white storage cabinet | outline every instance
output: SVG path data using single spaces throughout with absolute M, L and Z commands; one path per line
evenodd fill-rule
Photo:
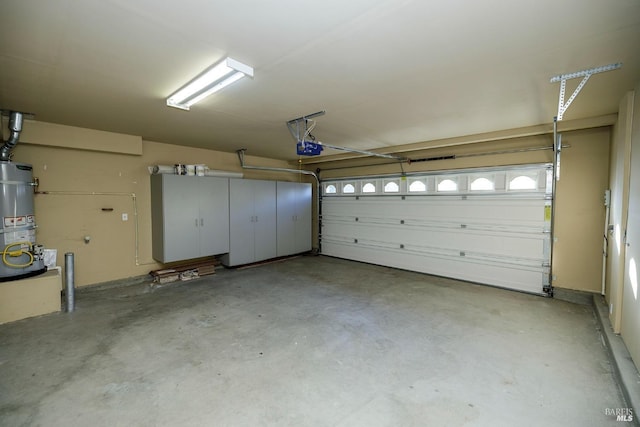
M 229 179 L 218 177 L 184 176 L 164 174 L 151 175 L 152 227 L 152 255 L 155 260 L 164 263 L 221 254 L 229 251 Z
M 312 228 L 311 224 L 312 206 L 312 189 L 311 184 L 307 183 L 285 182 L 277 181 L 277 256 L 285 256 L 310 251 L 312 247 Z
M 276 232 L 277 223 L 276 216 L 276 181 L 241 179 L 229 179 L 229 203 L 230 225 L 229 233 L 230 237 L 229 252 L 220 258 L 224 266 L 232 266 L 246 264 L 277 257 Z

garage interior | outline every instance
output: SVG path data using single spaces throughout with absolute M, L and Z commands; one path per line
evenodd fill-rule
M 186 1 L 173 5 L 153 1 L 6 1 L 0 14 L 0 108 L 2 112 L 0 176 L 3 252 L 0 267 L 0 425 L 558 425 L 595 426 L 636 423 L 640 402 L 640 308 L 637 265 L 640 236 L 640 4 L 636 1 L 438 2 L 396 1 L 237 3 Z M 228 85 L 217 80 L 180 100 L 184 86 L 223 62 L 236 81 Z

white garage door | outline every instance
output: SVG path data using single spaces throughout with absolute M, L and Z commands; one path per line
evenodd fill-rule
M 321 254 L 443 276 L 539 294 L 549 294 L 549 284 L 552 165 L 539 164 L 504 168 L 458 170 L 417 175 L 373 177 L 322 181 Z

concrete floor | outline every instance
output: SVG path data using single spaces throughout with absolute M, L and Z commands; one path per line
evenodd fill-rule
M 260 426 L 591 426 L 622 425 L 606 413 L 606 408 L 625 408 L 591 307 L 414 273 L 324 257 L 301 257 L 248 269 L 220 270 L 213 276 L 152 289 L 147 284 L 77 292 L 75 313 L 50 315 L 0 326 L 0 426 Z

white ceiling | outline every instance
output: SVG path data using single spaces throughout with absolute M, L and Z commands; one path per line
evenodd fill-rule
M 548 82 L 552 76 L 622 61 L 622 69 L 594 75 L 566 113 L 565 120 L 615 113 L 622 95 L 640 80 L 640 0 L 432 0 L 276 0 L 272 1 L 250 0 L 2 0 L 0 15 L 0 108 L 34 113 L 36 120 L 138 135 L 148 140 L 227 151 L 248 147 L 248 154 L 295 160 L 295 142 L 287 130 L 286 121 L 324 109 L 327 115 L 319 118 L 313 134 L 322 142 L 365 150 L 547 123 L 557 114 L 559 84 Z M 255 68 L 255 78 L 243 80 L 206 99 L 187 112 L 167 107 L 164 99 L 199 72 L 228 55 Z M 568 85 L 569 94 L 578 82 L 577 78 Z

